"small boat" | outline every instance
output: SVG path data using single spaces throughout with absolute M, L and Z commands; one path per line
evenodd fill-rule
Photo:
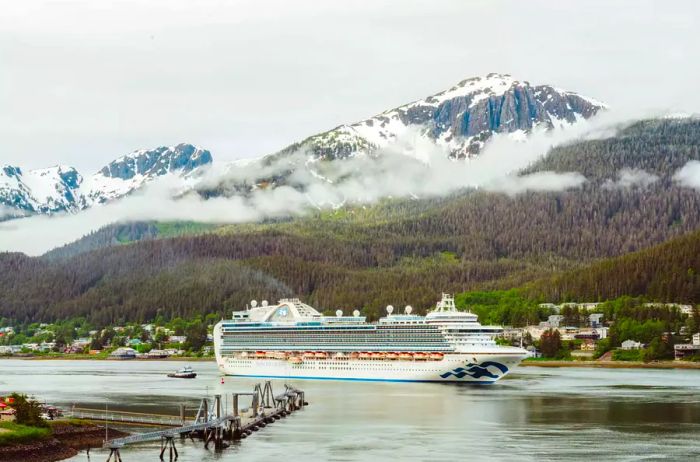
M 367 359 L 370 359 L 371 357 L 370 353 L 365 352 L 361 352 L 359 355 L 359 359 L 363 360 Z
M 308 352 L 308 351 L 303 353 L 303 358 L 306 359 L 314 359 L 315 357 L 315 356 L 314 352 Z
M 404 360 L 411 360 L 413 359 L 413 355 L 410 353 L 400 353 L 399 355 L 399 359 Z
M 265 358 L 267 357 L 267 353 L 264 351 L 258 351 L 255 353 L 255 357 L 259 359 Z
M 299 364 L 303 363 L 303 359 L 301 357 L 297 356 L 292 356 L 289 358 L 289 362 L 293 364 Z
M 431 353 L 429 357 L 430 357 L 431 360 L 442 360 L 444 356 L 442 353 Z
M 315 353 L 315 358 L 318 359 L 327 359 L 328 357 L 327 353 L 323 352 L 319 352 Z
M 389 360 L 396 360 L 400 357 L 399 356 L 397 353 L 389 352 L 391 353 L 387 353 L 386 358 Z
M 380 360 L 385 358 L 385 354 L 383 353 L 371 353 L 371 359 L 380 359 Z
M 413 355 L 415 360 L 426 360 L 428 357 L 428 355 L 424 353 L 418 352 Z
M 174 373 L 171 373 L 167 375 L 168 377 L 173 378 L 182 378 L 189 379 L 196 378 L 197 375 L 190 366 L 185 366 L 179 370 Z

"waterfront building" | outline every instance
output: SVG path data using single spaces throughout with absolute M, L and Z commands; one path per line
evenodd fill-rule
M 117 349 L 110 354 L 110 359 L 135 359 L 137 354 L 137 353 L 134 349 L 126 347 L 122 347 Z
M 692 343 L 688 344 L 678 344 L 674 345 L 674 357 L 677 361 L 691 356 L 700 355 L 700 333 L 697 333 L 692 336 Z

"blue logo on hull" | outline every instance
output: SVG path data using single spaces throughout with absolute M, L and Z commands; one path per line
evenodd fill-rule
M 467 363 L 465 368 L 457 368 L 452 371 L 441 374 L 440 377 L 445 379 L 451 376 L 461 379 L 467 376 L 477 379 L 484 377 L 487 377 L 493 379 L 497 379 L 508 372 L 508 367 L 500 363 L 492 361 L 487 361 L 479 364 Z M 500 371 L 502 375 L 495 375 L 488 367 L 493 367 Z

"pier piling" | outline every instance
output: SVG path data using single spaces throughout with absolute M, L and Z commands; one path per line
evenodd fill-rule
M 214 395 L 213 401 L 206 397 L 202 398 L 193 422 L 188 424 L 184 404 L 180 404 L 178 417 L 162 416 L 179 423 L 179 427 L 130 436 L 106 441 L 103 447 L 111 449 L 107 462 L 122 462 L 119 449 L 128 444 L 161 439 L 160 460 L 164 461 L 167 452 L 170 462 L 176 461 L 179 455 L 175 443 L 175 436 L 179 435 L 184 440 L 188 435 L 194 442 L 194 437 L 201 438 L 207 450 L 212 442 L 216 452 L 221 451 L 230 445 L 226 442 L 240 440 L 307 405 L 303 391 L 285 385 L 284 393 L 274 396 L 271 382 L 267 381 L 264 385 L 257 384 L 252 392 L 238 392 L 232 393 L 231 409 L 233 413 L 228 413 L 228 394 L 224 404 L 221 394 Z M 241 408 L 240 396 L 251 396 L 251 404 L 249 408 Z M 120 422 L 125 422 L 123 415 Z M 103 419 L 107 419 L 106 414 Z

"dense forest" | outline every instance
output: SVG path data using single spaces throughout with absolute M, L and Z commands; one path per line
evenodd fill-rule
M 675 184 L 672 174 L 690 160 L 700 159 L 700 120 L 640 121 L 609 138 L 583 141 L 556 148 L 528 170 L 581 171 L 589 180 L 582 188 L 562 192 L 526 193 L 515 196 L 467 190 L 447 197 L 415 200 L 387 200 L 371 207 L 348 207 L 303 218 L 256 224 L 216 226 L 193 223 L 140 223 L 113 225 L 38 259 L 16 254 L 0 254 L 0 316 L 24 321 L 57 319 L 82 315 L 97 323 L 150 319 L 159 314 L 166 317 L 189 316 L 198 313 L 220 313 L 241 307 L 251 299 L 296 295 L 323 309 L 360 309 L 373 318 L 386 304 L 410 304 L 422 310 L 434 304 L 441 291 L 459 292 L 484 289 L 506 289 L 526 284 L 535 298 L 560 299 L 576 298 L 600 299 L 625 294 L 646 294 L 673 301 L 700 301 L 696 277 L 697 235 L 682 237 L 700 228 L 700 192 Z M 653 183 L 621 186 L 615 183 L 620 169 L 643 169 L 660 177 Z M 669 240 L 668 247 L 653 247 Z M 672 250 L 674 257 L 663 259 Z
M 586 267 L 561 273 L 540 280 L 528 285 L 528 293 L 536 297 L 554 301 L 584 300 L 591 301 L 605 300 L 625 295 L 639 296 L 644 295 L 656 301 L 696 303 L 700 301 L 700 232 L 695 232 L 647 249 L 622 256 L 603 260 Z

